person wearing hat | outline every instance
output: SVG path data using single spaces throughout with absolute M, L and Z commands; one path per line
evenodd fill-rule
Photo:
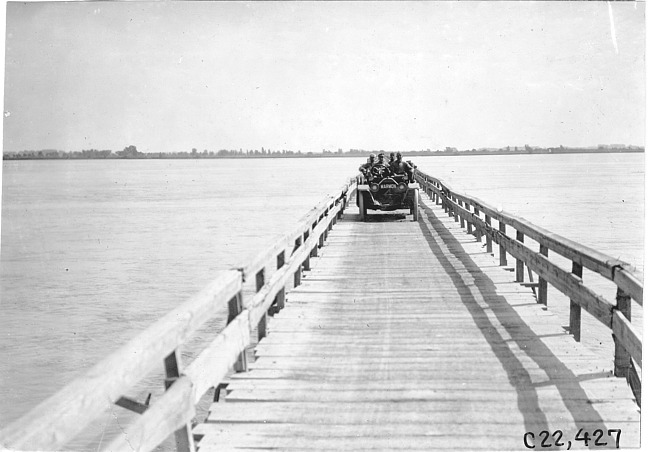
M 373 167 L 372 171 L 373 175 L 378 178 L 382 178 L 388 175 L 390 171 L 389 164 L 385 160 L 385 154 L 382 152 L 380 152 L 377 157 L 378 161 Z
M 391 169 L 395 175 L 401 175 L 406 174 L 409 181 L 413 180 L 413 168 L 409 163 L 402 160 L 402 154 L 399 152 L 397 152 L 395 161 L 391 165 Z
M 368 158 L 366 163 L 362 164 L 359 168 L 359 171 L 367 178 L 365 179 L 370 179 L 370 170 L 375 163 L 375 159 L 376 157 L 374 153 L 371 153 Z

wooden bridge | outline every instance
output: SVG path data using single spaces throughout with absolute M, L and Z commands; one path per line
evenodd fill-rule
M 152 450 L 173 433 L 178 450 L 315 449 L 503 450 L 640 447 L 641 338 L 630 324 L 631 300 L 642 303 L 642 276 L 624 262 L 585 247 L 454 190 L 439 179 L 418 172 L 421 189 L 418 221 L 409 221 L 402 215 L 372 216 L 364 223 L 349 205 L 356 195 L 354 179 L 319 204 L 289 232 L 251 262 L 220 275 L 212 284 L 67 387 L 0 432 L 0 444 L 10 449 L 61 450 L 111 403 L 142 414 L 122 434 L 103 446 L 103 450 Z M 613 360 L 602 360 L 580 343 L 583 310 L 611 329 L 614 340 Z M 187 365 L 182 367 L 179 348 L 228 305 L 228 326 Z M 165 362 L 165 393 L 149 405 L 123 395 L 161 362 Z M 548 283 L 566 295 L 571 306 L 568 332 L 562 325 L 566 322 L 546 307 Z M 583 270 L 596 273 L 616 286 L 610 301 L 584 285 Z M 196 405 L 206 393 L 214 401 L 205 416 L 197 416 Z

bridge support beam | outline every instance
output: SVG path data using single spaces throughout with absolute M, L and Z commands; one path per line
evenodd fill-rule
M 547 296 L 548 290 L 547 281 L 538 276 L 539 287 L 538 290 L 537 299 L 538 303 L 540 303 L 546 306 L 547 304 Z M 540 245 L 539 253 L 544 257 L 548 257 L 548 248 L 542 245 Z
M 243 309 L 242 297 L 242 293 L 240 292 L 229 301 L 229 314 L 227 324 L 230 324 L 239 314 Z M 247 361 L 246 350 L 241 352 L 237 361 L 232 368 L 237 372 L 247 372 Z
M 486 252 L 490 254 L 494 253 L 493 252 L 493 246 L 492 241 L 489 234 L 486 234 Z M 488 228 L 488 232 L 491 227 L 491 217 L 487 215 L 485 217 L 485 221 Z
M 258 342 L 262 340 L 267 334 L 267 328 L 268 312 L 264 312 L 258 324 Z M 265 283 L 265 269 L 261 269 L 256 275 L 256 294 L 264 287 Z
M 506 249 L 504 245 L 500 245 L 500 266 L 507 266 L 507 260 Z M 501 221 L 499 221 L 499 232 L 505 235 L 506 231 L 506 224 Z
M 580 342 L 581 338 L 581 306 L 576 302 L 570 299 L 570 309 L 569 330 L 570 334 L 572 334 L 577 342 Z M 583 266 L 575 262 L 573 262 L 572 269 L 572 273 L 578 277 L 582 279 Z
M 523 260 L 517 259 L 516 260 L 516 282 L 523 282 L 524 280 L 524 264 Z M 524 243 L 524 233 L 517 230 L 516 235 L 516 240 L 522 243 Z
M 284 308 L 285 304 L 285 290 L 283 287 L 278 293 L 275 298 L 274 302 L 269 309 L 269 314 L 274 314 L 278 312 Z M 283 267 L 285 263 L 285 252 L 284 250 L 277 255 L 276 269 L 279 269 Z
M 181 358 L 179 349 L 176 349 L 164 359 L 165 372 L 166 376 L 165 381 L 165 390 L 168 390 L 171 386 L 181 375 Z M 193 438 L 191 422 L 184 425 L 174 432 L 176 447 L 177 452 L 195 452 L 195 446 Z
M 476 238 L 477 242 L 481 242 L 482 241 L 482 237 L 480 229 L 476 228 Z M 476 207 L 474 207 L 474 213 L 477 219 L 477 221 L 480 217 L 480 213 L 478 208 Z
M 614 364 L 614 375 L 617 377 L 628 377 L 631 365 L 631 358 L 629 352 L 617 340 L 615 335 L 614 338 L 615 347 Z M 620 311 L 627 320 L 631 320 L 631 297 L 619 288 L 617 288 L 616 299 L 616 309 Z

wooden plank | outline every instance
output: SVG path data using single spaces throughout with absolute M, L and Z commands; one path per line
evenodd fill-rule
M 245 311 L 226 327 L 185 369 L 184 373 L 193 383 L 193 402 L 197 403 L 205 392 L 210 388 L 215 386 L 222 381 L 237 360 L 241 352 L 250 344 L 251 338 L 250 334 L 251 328 L 247 314 Z
M 613 280 L 617 285 L 620 288 L 625 292 L 631 295 L 634 300 L 641 305 L 643 305 L 643 275 L 628 265 L 622 265 L 622 266 L 614 268 L 614 273 Z
M 414 363 L 410 368 L 415 369 L 425 369 L 433 365 L 445 368 L 437 371 L 453 372 L 451 371 L 483 372 L 486 376 L 490 372 L 500 373 L 520 369 L 532 372 L 537 370 L 541 373 L 562 372 L 568 372 L 563 368 L 569 364 L 580 362 L 586 367 L 590 365 L 592 360 L 588 358 L 580 357 L 562 358 L 563 367 L 557 357 L 546 357 L 526 358 L 524 366 L 524 357 L 508 356 L 495 356 L 478 359 L 474 362 L 484 368 L 480 370 L 469 370 L 473 361 L 469 358 L 462 360 L 455 360 L 452 355 L 429 360 L 432 362 L 422 362 Z M 251 369 L 274 369 L 310 366 L 314 369 L 327 370 L 345 369 L 352 363 L 361 364 L 365 363 L 369 366 L 381 364 L 381 371 L 392 371 L 404 366 L 413 361 L 413 358 L 407 357 L 403 359 L 394 356 L 389 359 L 383 357 L 353 360 L 343 360 L 336 356 L 326 357 L 267 357 L 261 356 L 251 365 Z M 503 370 L 503 366 L 509 366 L 507 371 Z M 598 369 L 599 365 L 594 365 L 593 369 Z
M 242 265 L 236 267 L 241 269 L 246 279 L 251 275 L 255 274 L 271 262 L 281 252 L 293 248 L 296 238 L 300 237 L 303 233 L 325 210 L 334 206 L 338 199 L 350 189 L 350 184 L 346 183 L 338 190 L 333 194 L 328 195 L 299 220 L 297 225 L 289 232 L 281 235 L 276 239 L 262 252 Z
M 29 450 L 60 449 L 93 419 L 102 414 L 105 409 L 118 399 L 153 369 L 161 364 L 164 358 L 187 339 L 207 321 L 221 311 L 225 305 L 241 288 L 241 277 L 238 271 L 227 271 L 221 273 L 214 281 L 192 298 L 166 315 L 139 335 L 51 397 L 34 408 L 27 414 L 1 431 L 2 445 L 10 449 Z
M 124 408 L 137 413 L 140 414 L 144 413 L 149 407 L 149 401 L 151 396 L 151 392 L 147 399 L 147 400 L 144 404 L 127 397 L 120 397 L 114 404 Z
M 580 278 L 563 270 L 543 256 L 529 249 L 513 240 L 503 236 L 492 237 L 496 242 L 505 246 L 511 254 L 521 257 L 533 270 L 548 282 L 569 297 L 602 323 L 611 328 L 611 322 L 613 305 L 583 285 Z
M 530 291 L 512 284 L 512 276 L 492 265 L 479 251 L 480 244 L 452 230 L 459 243 L 440 239 L 427 217 L 405 236 L 396 240 L 393 231 L 404 231 L 410 224 L 376 223 L 352 224 L 347 216 L 331 234 L 329 244 L 321 249 L 301 287 L 289 293 L 287 307 L 270 322 L 269 335 L 256 347 L 257 360 L 249 373 L 231 376 L 226 402 L 212 405 L 208 423 L 194 432 L 203 436 L 200 445 L 205 451 L 217 446 L 314 449 L 387 448 L 387 437 L 402 447 L 432 449 L 452 446 L 453 429 L 465 429 L 479 449 L 487 444 L 491 450 L 503 448 L 504 440 L 488 432 L 503 431 L 514 440 L 512 449 L 522 447 L 521 436 L 527 427 L 576 426 L 576 430 L 587 425 L 630 425 L 638 445 L 639 415 L 632 394 L 623 379 L 611 378 L 611 364 L 598 359 L 570 338 L 553 315 L 536 303 Z M 392 282 L 390 273 L 407 273 L 410 266 L 384 258 L 409 237 L 411 263 L 417 267 L 398 283 L 402 286 L 383 294 Z M 441 251 L 458 260 L 442 266 L 439 256 L 431 253 L 426 240 L 437 240 Z M 467 248 L 476 267 L 467 264 Z M 429 231 L 419 235 L 423 223 Z M 360 264 L 373 261 L 373 269 Z M 422 211 L 430 215 L 425 200 Z M 445 223 L 454 225 L 453 219 L 444 219 Z
M 252 435 L 238 443 L 237 451 L 239 447 L 258 448 L 269 450 L 297 450 L 416 450 L 425 450 L 429 451 L 446 450 L 524 450 L 522 443 L 522 438 L 489 436 L 460 438 L 452 435 L 428 436 L 359 437 L 304 438 L 298 437 L 289 439 L 276 437 L 265 438 L 260 435 Z M 213 438 L 205 437 L 205 447 L 216 447 L 220 450 L 220 443 L 232 444 L 231 436 Z M 610 438 L 609 448 L 614 448 L 614 440 Z M 537 447 L 541 446 L 541 440 L 538 440 Z
M 447 184 L 438 180 L 452 196 L 456 197 L 461 201 L 477 208 L 487 215 L 509 225 L 557 253 L 611 280 L 614 267 L 628 264 L 617 259 L 587 247 L 576 242 L 553 233 L 524 219 L 508 213 L 501 211 L 474 197 L 461 194 L 456 192 Z M 481 227 L 485 228 L 484 222 Z
M 580 378 L 593 378 L 597 376 L 604 378 L 611 375 L 611 366 L 601 366 L 595 365 L 590 369 L 585 369 L 581 372 L 563 373 L 559 375 L 538 370 L 534 372 L 524 369 L 510 370 L 507 374 L 507 378 L 514 384 L 540 385 L 549 384 L 559 384 L 565 382 L 572 382 Z M 459 374 L 450 372 L 430 366 L 411 369 L 406 369 L 402 367 L 380 370 L 363 368 L 355 369 L 355 377 L 371 380 L 381 381 L 409 379 L 409 378 L 421 380 L 428 379 L 445 382 L 452 381 L 459 381 Z M 247 374 L 247 378 L 254 380 L 291 379 L 310 381 L 323 381 L 323 369 L 298 369 L 274 368 L 272 369 L 257 369 Z M 489 378 L 496 379 L 496 374 L 492 371 L 487 377 L 485 372 L 475 369 L 465 369 L 462 373 L 462 381 L 469 383 L 483 382 Z M 347 382 L 350 378 L 350 372 L 340 367 L 331 369 L 327 374 L 327 380 L 333 382 Z M 619 384 L 627 384 L 621 379 Z M 505 370 L 499 377 L 506 375 Z
M 251 403 L 216 403 L 211 405 L 207 422 L 265 422 L 315 424 L 366 423 L 379 424 L 395 423 L 432 424 L 480 424 L 487 423 L 496 426 L 517 423 L 523 425 L 524 417 L 531 414 L 532 419 L 550 418 L 557 414 L 566 420 L 567 408 L 559 405 L 545 406 L 542 412 L 535 406 L 517 408 L 508 404 L 472 404 L 471 400 L 462 404 L 457 401 L 443 405 L 440 401 L 407 401 L 403 402 L 388 400 L 382 403 L 358 403 L 342 404 L 338 402 L 260 402 L 255 404 L 255 409 L 251 409 Z M 586 400 L 574 405 L 571 419 L 576 422 L 600 422 L 604 421 L 639 422 L 639 414 L 622 405 L 619 401 L 615 403 L 593 403 Z M 607 409 L 612 417 L 604 419 L 598 409 Z
M 246 402 L 278 401 L 283 402 L 329 402 L 352 403 L 395 401 L 402 403 L 410 401 L 427 402 L 425 401 L 438 402 L 441 411 L 449 411 L 455 409 L 455 405 L 470 404 L 474 407 L 480 403 L 489 411 L 495 405 L 509 403 L 516 407 L 517 403 L 535 406 L 542 398 L 544 404 L 556 404 L 560 406 L 566 403 L 582 403 L 588 399 L 591 403 L 604 402 L 613 402 L 617 400 L 621 403 L 627 402 L 634 406 L 634 397 L 631 391 L 626 391 L 625 395 L 621 394 L 616 398 L 612 397 L 612 393 L 603 389 L 599 394 L 590 393 L 590 397 L 577 385 L 566 385 L 561 393 L 557 388 L 548 386 L 539 388 L 513 387 L 502 390 L 490 390 L 489 385 L 476 389 L 429 389 L 391 388 L 372 390 L 364 388 L 337 388 L 327 391 L 315 384 L 311 387 L 303 389 L 288 389 L 266 388 L 262 390 L 245 388 L 232 390 L 228 395 L 228 403 L 245 401 Z
M 452 434 L 438 433 L 414 435 L 396 433 L 392 435 L 374 436 L 337 436 L 334 431 L 329 437 L 317 436 L 299 436 L 293 437 L 273 435 L 266 437 L 261 433 L 251 433 L 239 439 L 235 436 L 225 432 L 218 433 L 213 436 L 206 436 L 203 441 L 204 447 L 216 447 L 220 450 L 220 444 L 235 444 L 239 447 L 258 447 L 264 449 L 334 450 L 465 450 L 526 450 L 523 445 L 523 434 L 527 431 L 522 428 L 522 434 L 516 436 L 512 433 L 504 434 L 500 437 L 495 434 L 460 436 Z M 638 447 L 638 439 L 633 441 L 627 437 L 620 439 L 619 447 Z M 570 433 L 568 431 L 562 444 L 566 447 L 568 435 L 575 442 L 574 436 L 578 431 L 578 427 Z M 615 448 L 615 439 L 610 436 L 608 448 Z M 593 431 L 599 428 L 603 430 L 602 425 L 593 424 L 588 426 Z M 540 431 L 550 429 L 542 427 L 535 431 L 538 436 Z M 542 439 L 536 439 L 537 447 L 541 447 Z M 580 442 L 571 448 L 580 448 Z M 609 438 L 605 436 L 601 443 Z
M 469 348 L 455 350 L 450 346 L 455 342 L 445 342 L 445 347 L 429 348 L 424 344 L 420 344 L 413 347 L 409 346 L 389 346 L 378 344 L 373 347 L 358 347 L 353 346 L 342 349 L 333 349 L 329 344 L 325 347 L 319 347 L 315 344 L 308 347 L 277 346 L 273 349 L 256 347 L 257 354 L 269 357 L 296 357 L 317 356 L 326 358 L 331 357 L 358 359 L 366 357 L 370 359 L 378 359 L 389 354 L 397 354 L 407 359 L 437 359 L 448 356 L 462 359 L 475 357 L 479 351 L 493 352 L 496 357 L 508 355 L 534 357 L 552 357 L 556 356 L 555 352 L 545 347 L 537 347 L 531 350 L 516 345 L 509 347 L 505 345 L 498 347 L 487 347 L 489 346 L 473 347 L 471 343 Z M 583 356 L 578 349 L 562 348 L 565 353 L 573 352 L 576 356 Z M 583 359 L 594 359 L 588 355 Z
M 572 299 L 571 298 L 570 305 L 569 332 L 572 334 L 577 342 L 580 342 L 581 338 L 581 307 L 579 303 Z M 572 267 L 572 274 L 576 276 L 582 283 L 582 278 L 583 266 L 576 262 L 573 262 Z
M 527 430 L 538 433 L 543 430 L 553 431 L 559 429 L 567 434 L 575 435 L 581 427 L 588 428 L 593 426 L 580 426 L 568 420 L 557 424 L 550 424 L 546 422 L 538 422 L 527 424 L 525 429 L 496 430 L 488 424 L 481 424 L 473 425 L 462 423 L 454 423 L 432 424 L 425 429 L 419 424 L 394 423 L 380 424 L 359 423 L 353 424 L 332 424 L 318 425 L 297 423 L 271 424 L 258 423 L 254 424 L 228 423 L 216 423 L 199 425 L 194 429 L 196 435 L 210 435 L 236 442 L 239 436 L 246 436 L 258 434 L 264 437 L 280 437 L 295 436 L 311 438 L 332 438 L 359 437 L 413 436 L 424 435 L 433 437 L 452 436 L 459 441 L 466 437 L 481 437 L 516 438 L 522 441 L 523 433 Z M 626 437 L 636 437 L 638 442 L 639 424 L 623 422 L 610 422 L 605 426 L 611 428 L 620 428 Z M 207 440 L 202 444 L 214 443 L 214 440 Z M 594 422 L 593 428 L 603 428 Z
M 191 421 L 195 414 L 194 402 L 192 396 L 193 388 L 190 379 L 186 377 L 180 377 L 149 409 L 127 428 L 124 434 L 119 435 L 101 450 L 109 452 L 115 451 L 146 450 L 151 450 L 161 443 L 173 432 Z
M 427 389 L 442 392 L 452 391 L 456 394 L 469 395 L 477 391 L 484 392 L 478 397 L 486 397 L 486 393 L 494 392 L 498 393 L 504 392 L 513 393 L 517 390 L 524 391 L 534 391 L 541 395 L 560 392 L 568 398 L 580 397 L 579 392 L 583 391 L 591 399 L 632 399 L 633 395 L 625 383 L 610 377 L 604 376 L 600 378 L 585 381 L 565 380 L 558 380 L 554 385 L 525 383 L 515 385 L 514 381 L 492 379 L 463 381 L 456 379 L 438 380 L 407 378 L 409 377 L 381 380 L 366 380 L 361 388 L 356 381 L 345 380 L 339 381 L 319 381 L 290 378 L 257 379 L 253 378 L 233 378 L 228 382 L 227 391 L 243 390 L 263 392 L 274 390 L 278 391 L 295 390 L 301 391 L 311 389 L 329 392 L 350 390 L 363 391 L 384 391 L 414 389 L 422 390 Z M 493 397 L 501 397 L 500 393 Z
M 619 311 L 615 309 L 614 314 L 612 327 L 614 336 L 616 337 L 617 342 L 621 344 L 629 353 L 634 360 L 640 365 L 642 365 L 642 341 L 641 336 L 637 333 L 629 320 Z
M 310 250 L 314 247 L 319 239 L 319 235 L 328 227 L 328 222 L 332 220 L 338 213 L 341 206 L 338 205 L 331 209 L 329 214 L 324 218 L 312 232 L 308 239 L 304 241 L 300 248 L 290 257 L 288 263 L 274 273 L 269 282 L 258 291 L 247 306 L 250 324 L 255 326 L 266 313 L 278 294 L 286 285 L 288 281 L 292 278 L 309 254 Z

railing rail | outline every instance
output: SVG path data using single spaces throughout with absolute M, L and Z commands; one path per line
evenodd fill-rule
M 493 252 L 493 242 L 500 246 L 499 255 L 500 265 L 507 266 L 507 253 L 516 259 L 515 278 L 517 282 L 537 289 L 536 295 L 539 303 L 547 304 L 547 286 L 548 282 L 570 298 L 569 332 L 580 342 L 581 314 L 583 309 L 612 330 L 615 345 L 614 358 L 614 375 L 626 377 L 640 405 L 640 382 L 635 366 L 642 367 L 642 350 L 641 337 L 631 324 L 631 298 L 641 306 L 643 302 L 643 276 L 629 264 L 551 232 L 526 220 L 493 207 L 477 198 L 460 193 L 442 180 L 416 170 L 416 179 L 426 193 L 463 227 L 467 224 L 467 232 L 476 236 L 477 241 L 485 239 L 487 252 Z M 614 304 L 585 286 L 582 276 L 583 267 L 588 269 L 617 285 L 617 289 Z M 562 268 L 549 259 L 549 250 L 571 261 L 572 267 L 570 271 Z M 534 271 L 538 276 L 538 282 L 524 282 L 524 265 L 528 267 L 530 280 Z M 538 243 L 539 251 L 535 250 L 525 244 L 526 237 Z M 515 231 L 508 235 L 507 226 Z
M 126 430 L 102 449 L 107 451 L 124 450 L 152 450 L 174 432 L 178 450 L 195 451 L 191 425 L 197 402 L 211 387 L 217 387 L 232 368 L 236 371 L 245 371 L 247 367 L 245 349 L 251 342 L 251 333 L 257 329 L 260 338 L 266 334 L 267 315 L 283 308 L 286 286 L 295 287 L 301 283 L 301 271 L 309 269 L 310 257 L 316 256 L 331 229 L 351 199 L 356 183 L 353 177 L 339 190 L 327 197 L 300 220 L 294 229 L 277 240 L 265 251 L 243 265 L 220 273 L 216 279 L 198 294 L 169 313 L 83 375 L 0 432 L 0 446 L 12 450 L 60 450 L 113 403 L 141 414 Z M 227 302 L 229 315 L 227 326 L 183 369 L 179 349 L 202 327 L 221 313 Z M 151 404 L 142 404 L 122 396 L 162 362 L 165 368 L 165 393 Z

